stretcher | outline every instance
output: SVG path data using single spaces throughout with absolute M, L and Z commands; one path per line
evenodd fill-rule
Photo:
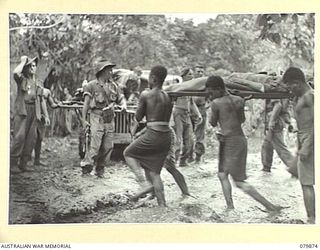
M 293 96 L 284 84 L 281 82 L 281 78 L 262 74 L 246 73 L 234 73 L 227 77 L 223 77 L 227 90 L 231 94 L 235 95 L 240 96 L 246 99 L 283 99 L 292 98 Z M 164 87 L 164 90 L 171 96 L 177 97 L 182 96 L 209 96 L 205 89 L 205 84 L 207 80 L 207 77 L 202 77 L 200 78 L 194 79 L 177 84 L 174 84 Z

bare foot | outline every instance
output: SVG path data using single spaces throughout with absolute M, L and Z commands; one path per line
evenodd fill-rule
M 272 212 L 279 213 L 282 212 L 280 211 L 286 208 L 290 208 L 288 207 L 289 206 L 285 207 L 278 205 L 273 205 L 272 207 L 268 208 L 267 207 L 268 212 Z
M 148 196 L 147 195 L 146 200 L 152 200 L 156 198 L 155 194 L 152 194 Z
M 235 209 L 236 208 L 232 205 L 233 206 L 229 205 L 231 206 L 227 206 L 226 211 L 230 211 Z
M 124 195 L 130 200 L 128 201 L 137 202 L 139 200 L 139 199 L 140 198 L 135 195 L 130 194 L 126 193 Z
M 280 213 L 282 209 L 289 208 L 289 206 L 285 207 L 277 205 L 272 205 L 272 206 L 265 209 L 259 208 L 261 207 L 255 206 L 255 207 L 261 211 L 267 213 Z
M 185 194 L 187 193 L 183 193 L 182 196 L 182 198 L 186 198 L 191 197 L 195 199 L 196 199 L 198 198 L 194 196 L 189 193 Z

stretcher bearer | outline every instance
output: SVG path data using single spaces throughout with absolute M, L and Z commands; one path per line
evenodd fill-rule
M 227 209 L 234 209 L 234 206 L 232 196 L 232 189 L 229 177 L 231 175 L 235 185 L 264 206 L 270 211 L 278 211 L 282 208 L 273 204 L 261 195 L 255 188 L 245 181 L 247 179 L 246 170 L 247 148 L 247 141 L 242 129 L 241 124 L 245 121 L 244 108 L 244 100 L 240 97 L 236 96 L 232 96 L 226 91 L 224 82 L 222 78 L 217 76 L 212 76 L 207 79 L 206 86 L 207 90 L 213 100 L 211 104 L 211 116 L 208 122 L 215 128 L 219 123 L 221 130 L 218 135 L 218 139 L 220 144 L 219 157 L 218 176 L 221 183 L 224 196 L 226 201 Z
M 166 206 L 163 184 L 160 175 L 163 166 L 171 146 L 171 136 L 169 124 L 173 104 L 171 99 L 166 92 L 162 90 L 163 83 L 167 75 L 167 69 L 162 66 L 156 66 L 151 69 L 149 77 L 150 90 L 143 91 L 140 96 L 138 108 L 136 112 L 136 119 L 139 123 L 145 116 L 147 121 L 147 127 L 146 132 L 128 146 L 124 152 L 124 156 L 127 163 L 137 177 L 137 180 L 145 190 L 149 190 L 150 186 L 153 187 L 159 206 Z M 145 181 L 142 171 L 143 168 L 148 182 Z
M 114 119 L 114 106 L 115 104 L 119 105 L 120 109 L 126 111 L 126 104 L 125 99 L 118 86 L 112 79 L 112 68 L 116 65 L 107 61 L 101 61 L 97 63 L 96 75 L 96 79 L 91 81 L 84 86 L 84 106 L 82 112 L 82 118 L 83 128 L 90 127 L 91 134 L 90 139 L 90 146 L 87 150 L 84 158 L 81 163 L 82 171 L 84 175 L 90 174 L 95 166 L 95 173 L 97 177 L 104 177 L 104 168 L 109 162 L 114 145 L 113 138 L 115 128 Z
M 298 166 L 297 164 L 298 175 L 302 188 L 305 206 L 308 218 L 308 223 L 313 224 L 315 223 L 315 195 L 314 186 L 315 182 L 314 161 L 314 91 L 306 82 L 304 74 L 299 68 L 291 67 L 283 74 L 283 82 L 288 85 L 288 86 L 292 92 L 297 98 L 294 108 L 295 116 L 297 122 L 298 134 Z
M 31 154 L 35 146 L 37 130 L 38 125 L 41 121 L 41 113 L 43 113 L 45 125 L 49 125 L 50 121 L 48 116 L 46 104 L 43 96 L 43 89 L 37 81 L 35 76 L 38 62 L 38 57 L 32 58 L 32 59 L 22 55 L 20 64 L 14 69 L 14 79 L 17 84 L 17 96 L 15 102 L 14 127 L 14 135 L 10 151 L 11 165 L 13 169 L 17 164 L 21 171 L 27 171 L 27 163 L 31 158 Z

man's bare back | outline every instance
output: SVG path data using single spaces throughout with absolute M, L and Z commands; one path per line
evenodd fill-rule
M 158 88 L 152 88 L 154 89 L 144 91 L 141 95 L 139 105 L 136 114 L 136 118 L 139 122 L 145 115 L 147 122 L 169 122 L 172 110 L 173 105 L 171 99 L 166 92 Z M 163 129 L 163 125 L 154 125 L 153 127 L 161 130 Z
M 225 95 L 212 101 L 212 114 L 210 124 L 214 126 L 219 122 L 221 128 L 221 132 L 226 136 L 235 135 L 244 135 L 242 130 L 241 125 L 245 120 L 244 109 L 244 101 L 241 97 L 229 95 Z

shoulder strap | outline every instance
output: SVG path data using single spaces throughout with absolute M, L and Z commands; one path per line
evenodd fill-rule
M 107 102 L 107 107 L 110 103 L 110 92 L 109 87 L 105 84 L 104 83 L 103 88 L 106 94 Z

